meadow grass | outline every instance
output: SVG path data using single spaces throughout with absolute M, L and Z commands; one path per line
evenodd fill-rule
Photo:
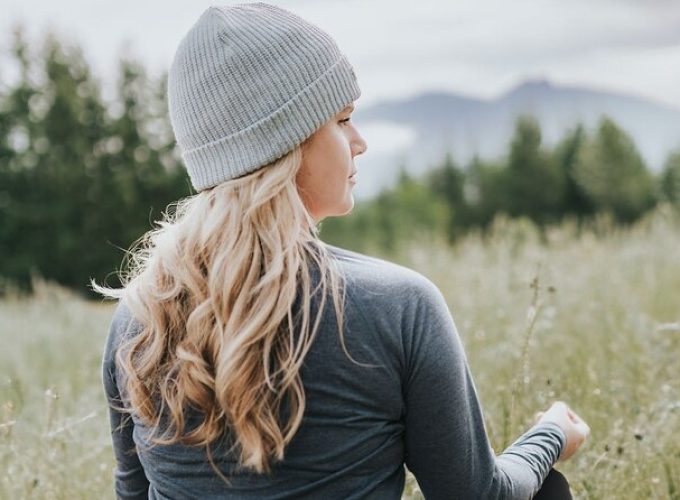
M 420 271 L 439 286 L 447 300 L 465 347 L 483 409 L 491 444 L 499 453 L 532 424 L 534 414 L 559 398 L 570 404 L 592 427 L 591 438 L 576 457 L 557 466 L 569 479 L 576 499 L 680 499 L 680 217 L 665 206 L 630 228 L 618 228 L 604 216 L 583 231 L 570 221 L 541 233 L 530 222 L 498 218 L 488 235 L 471 234 L 450 248 L 435 238 L 404 244 L 395 255 L 385 257 Z M 101 351 L 113 308 L 112 303 L 87 302 L 54 285 L 38 281 L 36 294 L 28 299 L 9 294 L 0 304 L 0 498 L 112 498 L 113 460 L 100 376 Z M 403 498 L 423 498 L 410 473 Z

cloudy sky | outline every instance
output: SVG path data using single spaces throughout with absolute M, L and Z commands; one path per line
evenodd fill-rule
M 428 89 L 445 90 L 488 99 L 502 93 L 526 78 L 544 77 L 557 84 L 576 84 L 631 93 L 680 107 L 680 2 L 676 0 L 431 0 L 404 1 L 395 0 L 271 0 L 276 4 L 294 11 L 331 33 L 355 67 L 363 93 L 359 105 L 394 97 L 406 97 Z M 31 39 L 35 41 L 49 27 L 53 27 L 64 39 L 79 43 L 105 86 L 112 81 L 118 56 L 127 53 L 141 59 L 153 73 L 169 66 L 178 42 L 204 9 L 213 4 L 232 4 L 240 2 L 223 2 L 136 0 L 99 1 L 95 0 L 0 0 L 0 32 L 5 38 L 0 46 L 0 80 L 12 78 L 6 60 L 9 28 L 18 21 L 25 26 Z

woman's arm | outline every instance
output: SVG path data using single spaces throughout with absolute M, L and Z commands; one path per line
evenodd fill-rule
M 113 448 L 116 461 L 115 478 L 115 491 L 118 499 L 147 499 L 149 484 L 138 456 L 132 434 L 134 426 L 130 415 L 117 409 L 123 405 L 116 379 L 115 351 L 130 322 L 130 318 L 119 305 L 111 322 L 104 352 L 102 369 L 104 390 L 107 398 Z
M 404 332 L 406 369 L 404 381 L 406 465 L 414 474 L 427 499 L 532 499 L 565 446 L 565 434 L 557 425 L 550 423 L 537 424 L 497 457 L 491 449 L 485 429 L 482 413 L 461 341 L 443 296 L 437 287 L 427 279 L 425 286 L 416 289 L 416 306 L 409 308 L 415 316 L 406 321 L 410 332 Z

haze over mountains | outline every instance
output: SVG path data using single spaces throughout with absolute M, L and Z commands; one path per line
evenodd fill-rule
M 391 185 L 396 179 L 400 164 L 416 176 L 440 162 L 448 150 L 462 167 L 476 154 L 483 159 L 497 158 L 507 153 L 516 118 L 523 113 L 533 114 L 541 124 L 543 144 L 549 147 L 557 143 L 567 131 L 580 122 L 592 132 L 603 115 L 607 115 L 631 136 L 651 171 L 659 171 L 671 151 L 680 148 L 680 110 L 672 106 L 633 96 L 582 87 L 555 85 L 545 80 L 528 80 L 495 99 L 483 100 L 442 92 L 424 93 L 409 99 L 385 101 L 363 108 L 359 104 L 353 118 L 368 143 L 369 151 L 355 160 L 359 173 L 359 182 L 353 190 L 357 199 L 373 196 L 382 188 Z

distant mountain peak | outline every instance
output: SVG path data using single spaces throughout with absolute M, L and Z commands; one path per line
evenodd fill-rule
M 534 78 L 530 78 L 526 80 L 519 85 L 521 87 L 536 87 L 540 88 L 553 87 L 555 86 L 545 77 L 538 77 Z
M 451 151 L 458 163 L 465 164 L 474 157 L 495 159 L 507 153 L 508 143 L 514 132 L 517 117 L 523 114 L 532 114 L 541 125 L 542 145 L 551 147 L 558 143 L 571 128 L 580 123 L 590 130 L 596 130 L 602 117 L 607 116 L 614 121 L 634 139 L 636 147 L 652 170 L 661 169 L 670 151 L 680 148 L 680 109 L 645 98 L 616 91 L 568 83 L 554 83 L 540 74 L 518 83 L 507 92 L 491 99 L 476 98 L 434 89 L 403 99 L 395 99 L 374 105 L 364 111 L 362 116 L 366 121 L 391 122 L 402 128 L 407 127 L 415 138 L 403 149 L 376 159 L 376 165 L 381 162 L 379 167 L 367 168 L 367 172 L 375 172 L 372 180 L 373 186 L 381 185 L 396 175 L 395 166 L 401 158 L 407 158 L 410 171 L 416 173 L 425 171 L 442 159 L 446 151 Z
M 534 78 L 528 79 L 521 82 L 504 94 L 504 96 L 531 93 L 553 91 L 557 89 L 557 87 L 545 77 L 538 77 Z

